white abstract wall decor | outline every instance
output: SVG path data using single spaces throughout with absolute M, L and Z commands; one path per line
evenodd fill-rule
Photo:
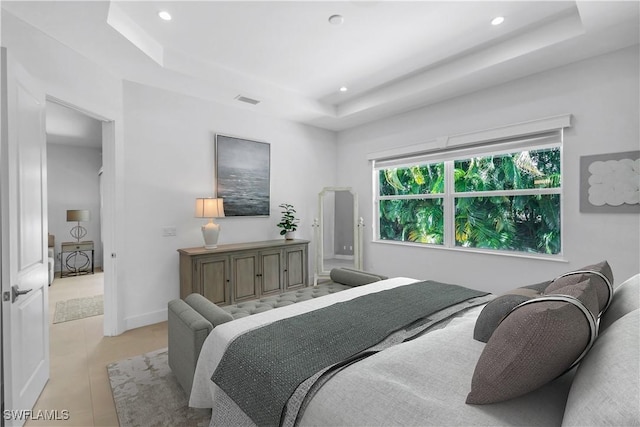
M 581 181 L 580 212 L 605 213 L 640 213 L 640 151 L 627 152 L 588 156 L 584 156 L 580 158 Z

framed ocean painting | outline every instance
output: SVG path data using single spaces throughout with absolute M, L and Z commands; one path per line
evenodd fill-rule
M 216 134 L 215 139 L 215 161 L 217 198 L 224 198 L 224 206 L 225 216 L 269 216 L 270 204 L 270 143 L 256 141 L 224 135 Z

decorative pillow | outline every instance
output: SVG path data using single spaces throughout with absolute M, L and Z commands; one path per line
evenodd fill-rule
M 577 363 L 586 353 L 597 336 L 596 318 L 589 308 L 597 310 L 597 297 L 589 279 L 586 281 L 560 289 L 562 295 L 549 295 L 528 300 L 518 306 L 508 314 L 498 326 L 487 343 L 476 365 L 466 403 L 473 404 L 487 404 L 500 402 L 523 395 L 540 387 L 561 375 Z
M 543 291 L 552 282 L 547 281 L 536 284 L 511 290 L 489 302 L 483 309 L 477 319 L 474 329 L 473 339 L 486 343 L 498 325 L 507 314 L 515 307 L 523 302 L 535 297 L 541 296 Z
M 335 282 L 354 287 L 376 282 L 381 280 L 380 276 L 361 271 L 342 268 L 333 268 L 330 273 L 331 280 Z
M 589 311 L 595 320 L 599 311 L 599 300 L 592 279 L 587 277 L 582 281 L 578 283 L 565 286 L 561 288 L 546 292 L 546 296 L 557 295 L 565 295 L 573 297 L 580 300 L 580 301 Z
M 613 277 L 612 270 L 606 260 L 599 263 L 587 266 L 575 271 L 565 273 L 556 278 L 545 291 L 547 294 L 568 284 L 574 284 L 583 280 L 585 275 L 590 277 L 597 293 L 600 307 L 599 316 L 606 310 L 611 303 L 613 295 Z
M 364 273 L 370 275 L 375 276 L 379 278 L 379 280 L 386 280 L 390 277 L 368 271 L 361 270 L 349 267 L 341 267 L 342 270 L 358 272 L 359 273 Z
M 611 426 L 640 426 L 640 356 L 638 350 L 640 343 L 640 311 L 636 309 L 612 323 L 597 341 L 577 369 L 567 400 L 562 426 L 606 425 Z

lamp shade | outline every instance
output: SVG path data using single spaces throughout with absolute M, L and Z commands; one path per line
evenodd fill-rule
M 217 218 L 224 217 L 223 198 L 197 198 L 195 206 L 195 217 L 200 218 Z
M 66 218 L 67 222 L 86 222 L 90 220 L 90 211 L 88 210 L 67 210 L 66 213 Z

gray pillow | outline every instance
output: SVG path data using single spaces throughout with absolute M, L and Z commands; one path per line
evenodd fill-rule
M 567 295 L 579 299 L 582 303 L 590 312 L 594 319 L 597 319 L 599 307 L 599 301 L 595 287 L 593 284 L 593 279 L 587 278 L 578 283 L 569 285 L 550 291 L 545 291 L 545 295 L 549 296 L 556 295 Z
M 376 275 L 360 271 L 341 268 L 333 268 L 330 273 L 330 277 L 332 281 L 343 284 L 349 286 L 359 286 L 375 282 L 380 281 L 380 277 Z
M 476 321 L 473 338 L 482 342 L 487 342 L 495 329 L 506 315 L 514 308 L 523 302 L 535 297 L 541 296 L 544 290 L 552 282 L 546 281 L 540 283 L 511 290 L 499 296 L 484 306 Z
M 379 280 L 385 280 L 389 278 L 388 276 L 381 275 L 377 273 L 375 273 L 368 271 L 359 270 L 354 268 L 346 267 L 341 267 L 342 270 L 353 271 L 363 273 L 370 275 L 375 276 L 379 278 Z
M 638 350 L 640 346 L 640 310 L 636 309 L 617 320 L 600 336 L 589 353 L 583 360 L 577 370 L 569 393 L 562 426 L 595 426 L 599 425 L 618 426 L 640 426 L 640 354 Z
M 486 304 L 476 320 L 473 334 L 473 338 L 478 341 L 487 342 L 497 327 L 506 315 L 518 305 L 534 297 L 534 295 L 510 294 L 506 294 L 498 297 Z
M 547 294 L 568 284 L 574 284 L 584 280 L 584 276 L 590 277 L 597 293 L 600 307 L 599 313 L 601 314 L 606 311 L 612 300 L 613 296 L 613 284 L 614 282 L 612 270 L 606 260 L 593 265 L 589 265 L 575 271 L 565 273 L 556 278 L 545 291 Z
M 521 396 L 542 386 L 566 372 L 582 358 L 597 336 L 596 318 L 592 311 L 598 311 L 598 302 L 595 290 L 588 278 L 586 281 L 557 290 L 560 295 L 550 295 L 529 300 L 512 310 L 497 327 L 484 348 L 476 365 L 471 382 L 471 390 L 466 399 L 467 404 L 487 404 L 500 402 Z

